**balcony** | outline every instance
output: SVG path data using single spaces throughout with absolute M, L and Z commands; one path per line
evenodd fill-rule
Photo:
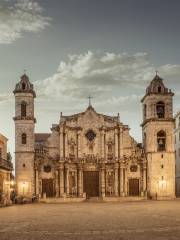
M 9 171 L 13 170 L 13 165 L 11 161 L 0 158 L 0 169 L 2 169 L 9 170 Z

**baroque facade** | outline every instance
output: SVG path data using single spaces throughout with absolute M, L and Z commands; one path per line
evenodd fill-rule
M 17 191 L 19 195 L 27 195 L 31 196 L 34 194 L 41 197 L 54 197 L 68 199 L 82 199 L 92 197 L 100 197 L 104 199 L 131 196 L 136 196 L 156 198 L 174 198 L 175 164 L 173 145 L 173 135 L 174 121 L 172 115 L 172 100 L 173 94 L 164 86 L 163 81 L 157 74 L 148 87 L 145 95 L 142 101 L 144 117 L 142 125 L 143 133 L 143 144 L 139 144 L 129 135 L 129 127 L 121 122 L 119 116 L 109 116 L 97 113 L 90 103 L 87 109 L 83 112 L 69 116 L 61 114 L 59 123 L 52 125 L 50 134 L 35 133 L 34 100 L 36 96 L 34 88 L 27 75 L 23 75 L 20 81 L 16 86 L 14 91 L 15 99 L 15 151 L 16 171 Z
M 6 204 L 10 202 L 10 192 L 11 178 L 11 174 L 13 167 L 11 162 L 9 158 L 8 160 L 7 147 L 7 143 L 8 139 L 4 136 L 1 133 L 0 135 L 0 204 Z

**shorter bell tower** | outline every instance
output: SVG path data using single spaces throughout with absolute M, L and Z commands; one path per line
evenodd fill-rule
M 147 190 L 149 198 L 159 198 L 157 199 L 174 198 L 175 196 L 175 163 L 174 140 L 174 135 L 173 102 L 173 92 L 164 86 L 163 79 L 156 75 L 149 85 L 146 90 L 146 94 L 141 101 L 143 106 L 143 121 L 142 125 L 143 141 L 145 151 L 148 165 L 147 168 Z
M 16 177 L 17 191 L 18 195 L 28 196 L 32 196 L 34 193 L 34 134 L 34 130 L 36 121 L 34 115 L 34 99 L 36 96 L 33 86 L 30 82 L 28 77 L 25 73 L 21 78 L 20 82 L 16 84 L 14 92 L 15 100 L 15 115 L 14 119 L 15 125 L 15 171 Z

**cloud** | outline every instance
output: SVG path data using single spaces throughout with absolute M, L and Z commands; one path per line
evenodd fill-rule
M 4 1 L 0 5 L 0 43 L 3 44 L 9 44 L 13 42 L 22 37 L 23 33 L 26 32 L 38 32 L 44 29 L 50 24 L 50 20 L 52 20 L 48 17 L 44 16 L 43 11 L 43 9 L 36 1 L 32 0 L 17 0 L 12 3 L 12 1 L 6 1 L 8 0 Z
M 6 103 L 14 101 L 13 100 L 13 94 L 10 94 L 6 93 L 4 94 L 0 94 L 0 105 L 2 103 Z
M 38 95 L 42 97 L 52 97 L 55 99 L 69 98 L 82 99 L 86 97 L 90 94 L 100 100 L 113 97 L 119 99 L 120 92 L 123 97 L 125 92 L 131 93 L 133 89 L 141 95 L 145 93 L 145 89 L 154 76 L 156 68 L 149 60 L 149 55 L 146 53 L 137 53 L 133 55 L 109 53 L 100 53 L 90 51 L 77 55 L 69 55 L 67 61 L 60 62 L 57 72 L 47 79 L 35 82 L 35 85 L 38 90 Z M 180 75 L 180 65 L 174 65 L 169 64 L 158 67 L 162 77 L 171 76 Z
M 136 111 L 138 106 L 140 106 L 140 100 L 145 93 L 146 88 L 155 75 L 155 70 L 158 69 L 161 77 L 165 78 L 165 85 L 175 86 L 172 83 L 179 81 L 180 71 L 180 65 L 174 65 L 168 64 L 156 67 L 150 62 L 148 53 L 138 53 L 131 55 L 123 53 L 121 54 L 96 52 L 88 51 L 81 54 L 69 55 L 66 61 L 61 61 L 55 73 L 51 77 L 34 82 L 34 86 L 37 94 L 37 98 L 38 110 L 43 107 L 48 109 L 53 107 L 53 109 L 58 111 L 60 106 L 62 111 L 71 112 L 77 111 L 84 108 L 86 106 L 88 94 L 94 97 L 92 101 L 99 110 L 105 112 L 108 108 L 108 111 L 126 111 L 126 109 L 133 111 Z M 4 102 L 9 98 L 5 95 L 0 97 L 0 102 Z M 177 87 L 176 92 L 180 91 Z M 52 102 L 53 106 L 50 106 Z M 179 98 L 177 93 L 177 98 Z
M 61 95 L 66 96 L 70 96 L 76 98 L 82 98 L 86 97 L 90 94 L 96 96 L 103 95 L 109 92 L 118 87 L 137 86 L 141 86 L 142 83 L 146 83 L 151 78 L 154 71 L 153 67 L 149 63 L 148 59 L 149 57 L 147 53 L 138 53 L 134 55 L 107 53 L 103 54 L 99 54 L 95 52 L 88 51 L 88 52 L 78 55 L 69 55 L 67 62 L 61 61 L 56 73 L 52 76 L 44 80 L 35 83 L 38 89 L 41 96 L 51 96 L 58 97 Z

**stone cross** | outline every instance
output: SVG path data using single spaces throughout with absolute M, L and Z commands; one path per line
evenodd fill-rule
M 91 99 L 94 98 L 90 96 L 88 97 L 89 101 L 89 106 L 91 106 Z

